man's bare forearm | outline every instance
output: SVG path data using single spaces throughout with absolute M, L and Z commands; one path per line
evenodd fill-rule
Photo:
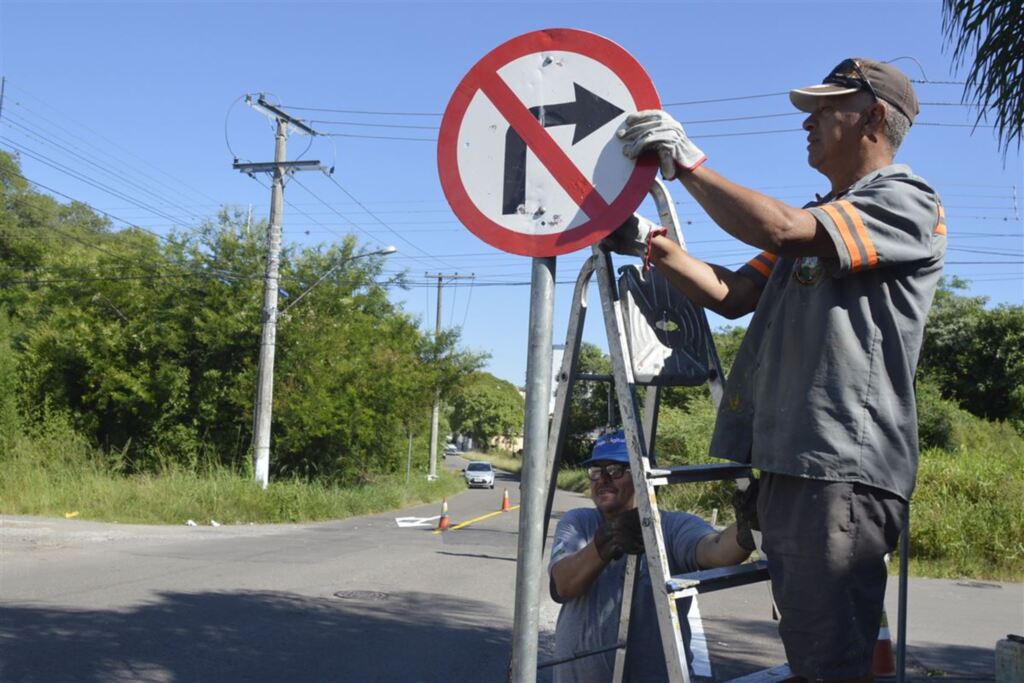
M 733 525 L 718 533 L 709 534 L 700 540 L 698 544 L 696 558 L 698 564 L 702 569 L 726 566 L 738 565 L 749 557 L 750 552 L 742 548 L 737 541 L 737 527 Z
M 595 544 L 591 541 L 580 550 L 558 561 L 552 568 L 550 574 L 555 590 L 562 601 L 573 599 L 584 594 L 589 588 L 608 564 L 599 555 Z
M 731 319 L 739 317 L 754 310 L 760 294 L 760 288 L 747 278 L 729 269 L 702 261 L 689 254 L 666 236 L 657 236 L 651 240 L 651 261 L 659 272 L 692 301 L 702 307 Z
M 835 246 L 828 234 L 811 213 L 730 181 L 704 165 L 689 173 L 680 174 L 680 179 L 687 190 L 717 224 L 739 240 L 763 250 L 783 256 L 835 256 Z

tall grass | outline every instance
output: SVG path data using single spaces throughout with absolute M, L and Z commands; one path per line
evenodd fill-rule
M 190 470 L 177 466 L 167 466 L 161 472 L 124 476 L 120 471 L 119 458 L 107 456 L 89 446 L 58 418 L 49 418 L 45 427 L 29 435 L 13 437 L 0 458 L 0 513 L 51 516 L 73 515 L 80 519 L 126 523 L 181 524 L 190 519 L 202 525 L 212 520 L 226 524 L 296 522 L 343 518 L 394 509 L 451 495 L 465 488 L 459 477 L 443 471 L 436 482 L 427 482 L 422 475 L 411 477 L 407 485 L 404 475 L 381 476 L 357 487 L 343 487 L 298 481 L 274 481 L 263 491 L 248 476 L 221 466 Z
M 929 401 L 942 401 L 941 411 L 949 420 L 948 430 L 943 426 L 943 439 L 949 448 L 926 448 L 921 453 L 917 484 L 910 508 L 910 572 L 916 575 L 938 577 L 963 577 L 1017 581 L 1024 580 L 1024 440 L 1010 425 L 982 420 L 941 399 L 931 396 Z M 656 449 L 659 466 L 721 462 L 706 456 L 716 415 L 709 402 L 694 402 L 689 412 L 670 408 L 661 408 Z M 712 482 L 664 488 L 657 493 L 661 509 L 690 511 L 708 519 L 716 508 L 719 520 L 726 524 L 734 519 L 730 500 L 733 482 Z M 565 469 L 559 472 L 559 488 L 581 492 L 588 491 L 588 482 L 581 469 Z M 481 455 L 503 469 L 517 472 L 521 463 L 517 458 Z M 894 561 L 890 571 L 897 572 L 898 564 Z
M 952 420 L 954 449 L 929 449 L 922 452 L 916 488 L 911 505 L 911 571 L 927 575 L 949 577 L 963 576 L 1020 581 L 1024 576 L 1024 440 L 1008 424 L 986 422 L 954 407 Z

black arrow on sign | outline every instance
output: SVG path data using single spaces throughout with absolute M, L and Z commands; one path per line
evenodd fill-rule
M 555 105 L 535 107 L 528 109 L 543 127 L 567 125 L 575 125 L 572 143 L 574 145 L 622 113 L 622 110 L 574 82 L 575 101 Z M 503 214 L 516 214 L 525 200 L 527 146 L 518 133 L 510 126 L 506 134 L 504 168 Z

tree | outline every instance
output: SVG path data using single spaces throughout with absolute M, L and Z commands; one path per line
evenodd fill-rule
M 573 464 L 588 458 L 593 445 L 596 431 L 620 425 L 619 411 L 613 395 L 609 398 L 611 383 L 599 381 L 583 381 L 577 380 L 574 385 L 570 406 L 570 413 L 563 450 L 563 460 L 568 464 Z M 584 341 L 579 350 L 578 372 L 582 373 L 611 375 L 611 362 L 609 357 L 593 344 Z
M 522 434 L 524 415 L 524 400 L 514 385 L 485 372 L 477 372 L 467 377 L 451 399 L 452 406 L 451 423 L 452 429 L 461 434 L 472 437 L 485 451 L 495 437 L 511 438 Z
M 12 157 L 0 153 L 0 356 L 0 377 L 10 378 L 14 362 L 18 388 L 6 386 L 9 396 L 17 397 L 29 423 L 43 419 L 49 410 L 68 415 L 73 426 L 91 442 L 122 455 L 126 472 L 149 470 L 171 462 L 193 468 L 206 461 L 239 467 L 248 461 L 259 334 L 264 229 L 248 230 L 240 212 L 226 212 L 188 232 L 161 239 L 139 228 L 117 231 L 83 204 L 64 205 L 29 189 Z M 401 278 L 383 279 L 381 258 L 350 259 L 359 247 L 351 236 L 340 244 L 303 249 L 287 246 L 281 254 L 281 289 L 298 294 L 329 273 L 300 305 L 281 317 L 275 394 L 273 475 L 362 482 L 377 473 L 395 472 L 405 463 L 404 437 L 416 416 L 427 416 L 436 390 L 448 396 L 459 379 L 480 366 L 483 356 L 458 349 L 458 334 L 425 335 L 415 319 L 390 302 L 388 287 L 402 285 Z M 10 401 L 0 403 L 0 421 L 12 424 Z
M 963 65 L 973 50 L 974 56 L 966 79 L 963 101 L 979 103 L 978 122 L 985 118 L 989 111 L 993 112 L 997 134 L 1005 152 L 1015 138 L 1019 149 L 1024 128 L 1024 88 L 1020 87 L 1024 74 L 1024 4 L 1018 1 L 996 0 L 943 0 L 943 29 L 947 44 L 954 45 L 953 60 L 957 66 Z
M 955 399 L 963 408 L 976 415 L 987 418 L 1013 421 L 1019 428 L 1024 427 L 1024 307 L 1003 305 L 990 309 L 985 308 L 987 298 L 958 295 L 955 290 L 963 289 L 966 283 L 955 278 L 939 287 L 926 326 L 919 367 L 924 378 L 938 385 L 944 397 Z

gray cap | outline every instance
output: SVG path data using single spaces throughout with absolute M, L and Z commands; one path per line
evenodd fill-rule
M 790 100 L 796 108 L 808 112 L 816 111 L 821 98 L 841 96 L 864 90 L 871 92 L 877 99 L 883 100 L 892 105 L 909 119 L 912 124 L 919 111 L 919 104 L 916 94 L 908 77 L 893 65 L 864 58 L 848 58 L 835 67 L 825 78 L 821 84 L 790 90 Z

